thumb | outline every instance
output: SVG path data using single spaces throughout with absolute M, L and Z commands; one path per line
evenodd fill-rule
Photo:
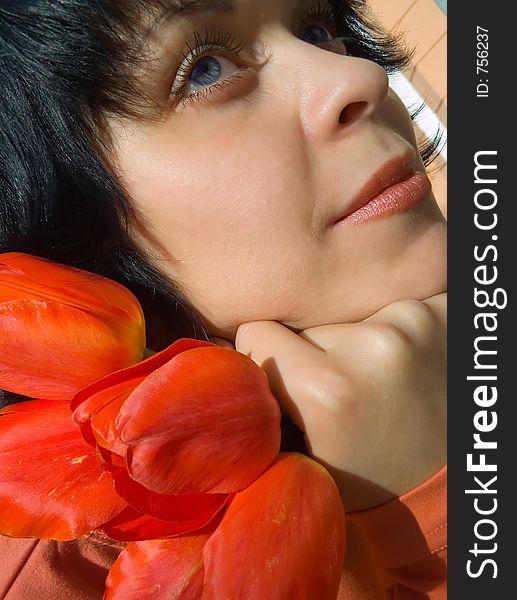
M 324 368 L 325 357 L 324 352 L 280 323 L 272 321 L 249 322 L 240 326 L 237 331 L 235 345 L 238 351 L 248 356 L 265 371 L 272 391 L 279 403 L 283 413 L 288 416 L 301 431 L 306 432 L 307 428 L 307 421 L 312 419 L 312 413 L 315 408 L 310 396 L 305 388 L 308 380 L 320 369 Z

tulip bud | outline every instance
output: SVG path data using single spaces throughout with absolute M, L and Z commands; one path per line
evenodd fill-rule
M 145 331 L 143 314 L 137 299 L 121 285 L 97 275 L 21 253 L 0 254 L 0 389 L 32 397 L 56 400 L 68 400 L 80 389 L 111 372 L 128 366 L 140 360 L 145 349 Z

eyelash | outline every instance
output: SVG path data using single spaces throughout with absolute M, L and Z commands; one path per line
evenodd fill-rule
M 249 69 L 243 68 L 238 72 L 225 78 L 221 81 L 189 95 L 185 95 L 184 91 L 189 78 L 197 61 L 209 52 L 213 51 L 217 51 L 232 55 L 234 57 L 239 57 L 246 44 L 236 42 L 235 34 L 219 30 L 205 30 L 204 34 L 196 31 L 193 35 L 194 43 L 192 46 L 187 42 L 187 52 L 182 52 L 183 60 L 178 69 L 174 83 L 171 92 L 171 97 L 183 103 L 191 101 L 200 100 L 208 94 L 224 86 L 228 83 L 244 76 Z
M 233 58 L 238 57 L 247 44 L 237 42 L 235 34 L 217 29 L 215 30 L 206 30 L 202 33 L 197 31 L 193 33 L 193 44 L 186 43 L 186 51 L 181 52 L 183 59 L 179 67 L 170 93 L 171 101 L 179 106 L 209 98 L 213 93 L 247 78 L 251 73 L 255 72 L 254 68 L 241 66 L 238 70 L 213 84 L 189 94 L 184 93 L 190 76 L 199 59 L 215 51 L 228 55 Z M 363 25 L 358 15 L 351 19 L 351 23 L 344 22 L 347 32 L 338 32 L 338 28 L 335 10 L 327 0 L 319 0 L 308 12 L 302 22 L 305 26 L 325 24 L 332 35 L 345 35 L 346 39 L 347 54 L 364 57 L 377 63 L 390 72 L 392 67 L 384 60 L 382 44 L 373 39 L 368 39 L 361 30 Z M 359 21 L 360 29 L 354 28 L 355 21 Z
M 219 51 L 235 57 L 239 56 L 245 47 L 245 43 L 237 43 L 235 34 L 219 30 L 206 30 L 202 33 L 196 31 L 193 35 L 194 41 L 192 45 L 186 43 L 186 51 L 182 51 L 183 60 L 178 69 L 171 91 L 171 98 L 179 104 L 183 104 L 204 99 L 210 94 L 235 82 L 240 79 L 244 79 L 253 69 L 242 67 L 233 74 L 226 77 L 221 81 L 187 95 L 185 93 L 185 88 L 195 65 L 200 58 L 212 51 Z M 312 24 L 323 23 L 330 25 L 332 30 L 336 30 L 336 25 L 334 11 L 328 3 L 321 1 L 312 7 L 303 20 L 303 24 L 307 26 Z
M 331 25 L 335 32 L 336 26 L 336 21 L 335 14 L 333 9 L 327 2 L 321 1 L 312 7 L 307 14 L 303 21 L 303 25 L 309 25 L 321 22 L 325 22 L 327 25 Z

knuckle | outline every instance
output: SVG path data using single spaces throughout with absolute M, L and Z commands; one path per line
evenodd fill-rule
M 303 369 L 303 374 L 300 380 L 306 396 L 309 396 L 310 401 L 315 403 L 323 409 L 332 413 L 337 413 L 341 412 L 343 408 L 354 396 L 351 383 L 347 377 L 338 369 L 330 365 L 310 365 Z
M 404 326 L 408 335 L 417 339 L 421 339 L 430 336 L 437 325 L 437 319 L 431 307 L 426 303 L 416 300 L 405 300 L 400 302 L 400 310 L 404 318 Z
M 415 319 L 427 319 L 433 317 L 433 312 L 429 305 L 421 301 L 413 299 L 407 299 L 400 302 L 401 308 L 405 312 L 410 316 Z
M 375 326 L 374 330 L 371 337 L 371 359 L 376 368 L 385 371 L 397 370 L 404 369 L 410 365 L 412 360 L 413 352 L 411 341 L 405 332 L 394 325 L 384 323 Z
M 392 324 L 383 323 L 381 324 L 375 324 L 372 329 L 371 342 L 372 340 L 372 352 L 376 360 L 380 361 L 383 363 L 399 360 L 411 352 L 411 345 L 409 337 L 398 327 Z

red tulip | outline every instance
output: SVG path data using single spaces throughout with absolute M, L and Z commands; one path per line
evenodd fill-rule
M 213 345 L 204 341 L 189 339 L 182 339 L 160 352 L 128 368 L 114 372 L 84 388 L 73 397 L 69 405 L 74 414 L 74 419 L 81 428 L 85 440 L 94 445 L 98 442 L 100 447 L 124 455 L 126 448 L 119 438 L 115 425 L 119 410 L 131 392 L 149 375 L 179 353 L 195 348 Z
M 236 494 L 227 511 L 204 529 L 191 534 L 175 538 L 130 543 L 115 562 L 107 578 L 105 600 L 227 600 L 287 600 L 335 600 L 338 592 L 344 553 L 345 531 L 343 507 L 335 483 L 323 467 L 307 457 L 297 454 L 284 454 L 247 489 Z
M 0 534 L 16 537 L 38 537 L 47 539 L 68 540 L 100 528 L 114 539 L 126 541 L 175 536 L 205 527 L 231 499 L 231 494 L 204 494 L 176 496 L 156 494 L 130 479 L 125 470 L 118 467 L 104 465 L 98 458 L 95 448 L 86 443 L 72 417 L 68 403 L 60 401 L 34 400 L 10 406 L 0 411 Z
M 82 426 L 86 440 L 125 458 L 127 471 L 133 480 L 158 494 L 224 494 L 236 492 L 252 483 L 272 462 L 278 454 L 280 442 L 280 409 L 270 391 L 263 371 L 248 358 L 232 350 L 193 340 L 180 340 L 164 351 L 139 364 L 113 374 L 81 391 L 71 403 L 76 421 Z M 143 508 L 134 504 L 135 500 L 124 493 L 129 503 L 139 510 Z
M 119 496 L 123 497 L 134 510 L 161 520 L 173 521 L 178 523 L 177 533 L 184 533 L 205 525 L 229 502 L 230 494 L 184 494 L 180 495 L 162 494 L 151 491 L 132 479 L 124 468 L 117 467 L 110 468 L 115 484 L 115 488 Z M 197 521 L 194 526 L 185 524 L 193 520 Z
M 92 448 L 85 443 L 72 419 L 68 404 L 64 402 L 33 400 L 10 406 L 0 411 L 0 534 L 18 537 L 36 537 L 63 540 L 69 540 L 89 532 L 110 520 L 128 505 L 116 494 L 110 474 L 102 469 Z
M 248 488 L 235 496 L 225 513 L 216 517 L 206 528 L 180 537 L 129 543 L 112 567 L 107 579 L 104 600 L 224 600 L 287 600 L 336 600 L 344 555 L 345 533 L 343 508 L 335 483 L 323 467 L 307 457 L 297 454 L 284 454 Z
M 306 600 L 336 600 L 344 555 L 345 534 L 344 511 L 336 485 L 327 471 L 320 465 L 303 454 L 281 454 L 277 461 L 259 478 L 245 490 L 236 494 L 217 529 L 204 546 L 205 583 L 202 600 L 283 600 L 287 599 Z
M 252 361 L 236 352 L 196 340 L 180 340 L 164 351 L 130 367 L 112 373 L 77 393 L 70 405 L 85 435 L 71 420 L 70 407 L 63 401 L 33 401 L 5 409 L 0 419 L 0 433 L 5 444 L 5 478 L 0 480 L 0 496 L 7 508 L 0 531 L 9 535 L 29 535 L 67 539 L 99 527 L 114 538 L 124 540 L 145 540 L 150 536 L 171 537 L 205 527 L 230 502 L 233 490 L 242 488 L 257 477 L 277 457 L 279 442 L 279 408 L 267 386 L 265 375 Z M 155 491 L 132 475 L 127 456 L 135 447 L 140 458 L 139 472 L 145 481 L 144 461 L 153 481 L 163 484 L 164 491 Z M 142 434 L 132 447 L 122 435 L 118 425 L 120 421 Z M 26 514 L 22 499 L 30 482 L 30 511 Z M 181 481 L 181 494 L 174 493 L 171 482 Z M 172 463 L 175 453 L 183 457 L 177 467 Z M 197 483 L 188 488 L 183 481 L 186 476 Z M 229 487 L 217 493 L 214 481 Z M 107 500 L 93 507 L 94 499 L 105 496 Z M 186 446 L 198 455 L 181 454 Z M 239 419 L 238 410 L 245 412 L 246 419 Z M 23 465 L 13 477 L 15 465 Z M 78 494 L 82 494 L 80 502 L 73 503 Z M 198 464 L 200 455 L 206 464 Z
M 207 504 L 203 507 L 197 502 L 191 505 L 192 496 L 180 496 L 179 499 L 184 499 L 184 513 L 181 520 L 162 520 L 143 514 L 129 506 L 111 520 L 99 528 L 101 532 L 115 540 L 124 542 L 143 541 L 161 538 L 173 538 L 184 535 L 193 535 L 218 520 L 221 508 L 230 501 L 232 496 L 228 496 L 225 502 L 217 508 L 217 512 Z M 198 496 L 203 503 L 203 495 Z
M 166 540 L 156 540 L 128 544 L 112 567 L 107 578 L 104 600 L 200 600 L 203 588 L 203 564 L 202 549 L 210 534 L 202 533 Z
M 129 291 L 113 281 L 79 270 L 20 253 L 0 254 L 0 380 L 0 388 L 27 396 L 59 400 L 70 399 L 78 390 L 111 372 L 141 360 L 145 347 L 145 335 L 143 315 L 139 303 Z
M 17 404 L 0 411 L 0 535 L 68 540 L 96 529 L 115 539 L 130 542 L 111 569 L 107 582 L 105 600 L 265 600 L 335 600 L 344 552 L 344 514 L 336 486 L 325 469 L 304 455 L 278 455 L 280 439 L 280 412 L 263 372 L 247 356 L 197 340 L 180 340 L 147 360 L 138 362 L 144 349 L 142 313 L 136 299 L 122 287 L 102 278 L 25 255 L 9 254 L 0 256 L 0 388 L 44 399 Z

